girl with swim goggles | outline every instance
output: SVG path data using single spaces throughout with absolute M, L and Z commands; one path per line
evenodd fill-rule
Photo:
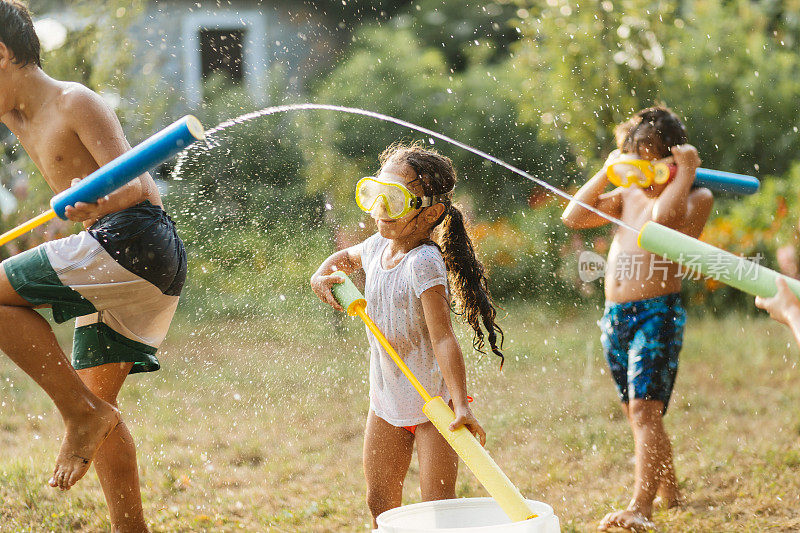
M 484 443 L 486 435 L 468 405 L 465 362 L 451 325 L 451 289 L 456 310 L 473 327 L 475 348 L 481 350 L 487 335 L 491 350 L 501 358 L 498 335 L 502 340 L 482 263 L 477 260 L 460 211 L 452 204 L 451 197 L 457 176 L 449 158 L 421 147 L 396 145 L 382 153 L 380 174 L 359 180 L 356 189 L 356 203 L 375 220 L 378 232 L 360 244 L 337 252 L 324 261 L 310 281 L 320 299 L 341 311 L 331 292 L 331 286 L 342 279 L 329 275 L 339 269 L 349 274 L 362 268 L 366 274 L 365 293 L 368 313 L 427 390 L 450 401 L 456 417 L 450 429 L 465 426 Z M 422 411 L 421 398 L 370 333 L 370 409 L 366 423 L 364 450 L 364 469 L 367 485 L 367 502 L 374 520 L 380 513 L 401 505 L 403 484 L 416 441 L 418 453 L 422 500 L 455 498 L 458 457 Z
M 364 177 L 356 184 L 356 204 L 365 212 L 370 213 L 374 210 L 383 210 L 388 217 L 394 219 L 399 219 L 414 210 L 426 208 L 449 199 L 449 194 L 418 197 L 401 183 L 392 179 L 388 180 L 375 177 Z

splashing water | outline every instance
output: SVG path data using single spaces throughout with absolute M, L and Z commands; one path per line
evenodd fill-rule
M 576 199 L 571 195 L 560 189 L 502 160 L 475 148 L 442 134 L 403 120 L 379 113 L 361 109 L 327 104 L 304 103 L 268 107 L 260 110 L 245 114 L 223 122 L 205 132 L 206 138 L 206 143 L 196 143 L 179 154 L 175 166 L 171 175 L 173 179 L 179 179 L 182 168 L 190 153 L 199 149 L 204 150 L 209 150 L 220 146 L 219 141 L 214 139 L 214 135 L 234 125 L 241 124 L 260 117 L 283 112 L 305 110 L 329 110 L 370 117 L 389 122 L 429 135 L 468 151 L 505 168 L 537 184 L 556 195 L 573 202 L 622 228 L 638 233 L 636 229 L 621 220 Z

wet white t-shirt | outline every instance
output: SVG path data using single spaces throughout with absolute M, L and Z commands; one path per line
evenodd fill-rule
M 434 245 L 424 244 L 408 252 L 395 267 L 387 270 L 381 266 L 381 258 L 389 241 L 376 233 L 361 244 L 362 265 L 366 275 L 365 292 L 368 314 L 423 386 L 433 396 L 442 396 L 446 403 L 450 397 L 434 354 L 420 299 L 423 291 L 442 284 L 449 298 L 446 267 L 440 250 Z M 376 415 L 395 426 L 408 426 L 426 422 L 427 418 L 422 412 L 423 400 L 375 337 L 367 331 L 370 347 L 370 406 Z

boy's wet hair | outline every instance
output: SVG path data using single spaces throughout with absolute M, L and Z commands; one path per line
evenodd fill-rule
M 622 153 L 642 155 L 643 149 L 647 149 L 650 154 L 660 159 L 671 155 L 671 147 L 688 143 L 686 128 L 678 116 L 666 106 L 657 105 L 640 111 L 628 120 L 614 128 L 617 146 Z
M 381 166 L 390 161 L 408 165 L 417 174 L 417 180 L 426 196 L 439 196 L 445 207 L 444 213 L 435 224 L 437 231 L 436 240 L 432 242 L 441 250 L 445 263 L 451 288 L 453 292 L 455 312 L 461 315 L 474 331 L 473 345 L 479 352 L 484 353 L 485 339 L 481 324 L 485 328 L 491 351 L 501 358 L 501 369 L 504 358 L 502 351 L 503 330 L 495 323 L 496 311 L 488 286 L 488 280 L 483 264 L 477 259 L 474 248 L 465 226 L 463 214 L 452 202 L 452 193 L 456 180 L 456 172 L 450 158 L 416 144 L 394 143 L 380 155 Z
M 25 5 L 16 0 L 0 0 L 0 41 L 10 50 L 14 57 L 13 62 L 24 67 L 30 64 L 34 64 L 41 67 L 40 50 L 40 43 L 35 31 L 31 16 Z

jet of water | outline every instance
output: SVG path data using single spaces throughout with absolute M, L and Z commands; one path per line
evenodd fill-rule
M 244 123 L 263 116 L 284 112 L 306 110 L 329 110 L 370 117 L 389 122 L 420 132 L 461 148 L 503 167 L 537 184 L 556 195 L 573 202 L 618 226 L 629 230 L 638 233 L 636 229 L 621 220 L 576 199 L 571 195 L 560 189 L 502 160 L 473 147 L 442 134 L 403 120 L 379 113 L 362 109 L 326 104 L 303 103 L 268 107 L 260 110 L 245 114 L 223 122 L 205 132 L 206 138 L 206 144 L 196 143 L 179 155 L 172 173 L 173 179 L 179 179 L 182 167 L 191 152 L 198 150 L 209 150 L 219 146 L 219 142 L 213 137 L 218 133 L 232 126 Z

